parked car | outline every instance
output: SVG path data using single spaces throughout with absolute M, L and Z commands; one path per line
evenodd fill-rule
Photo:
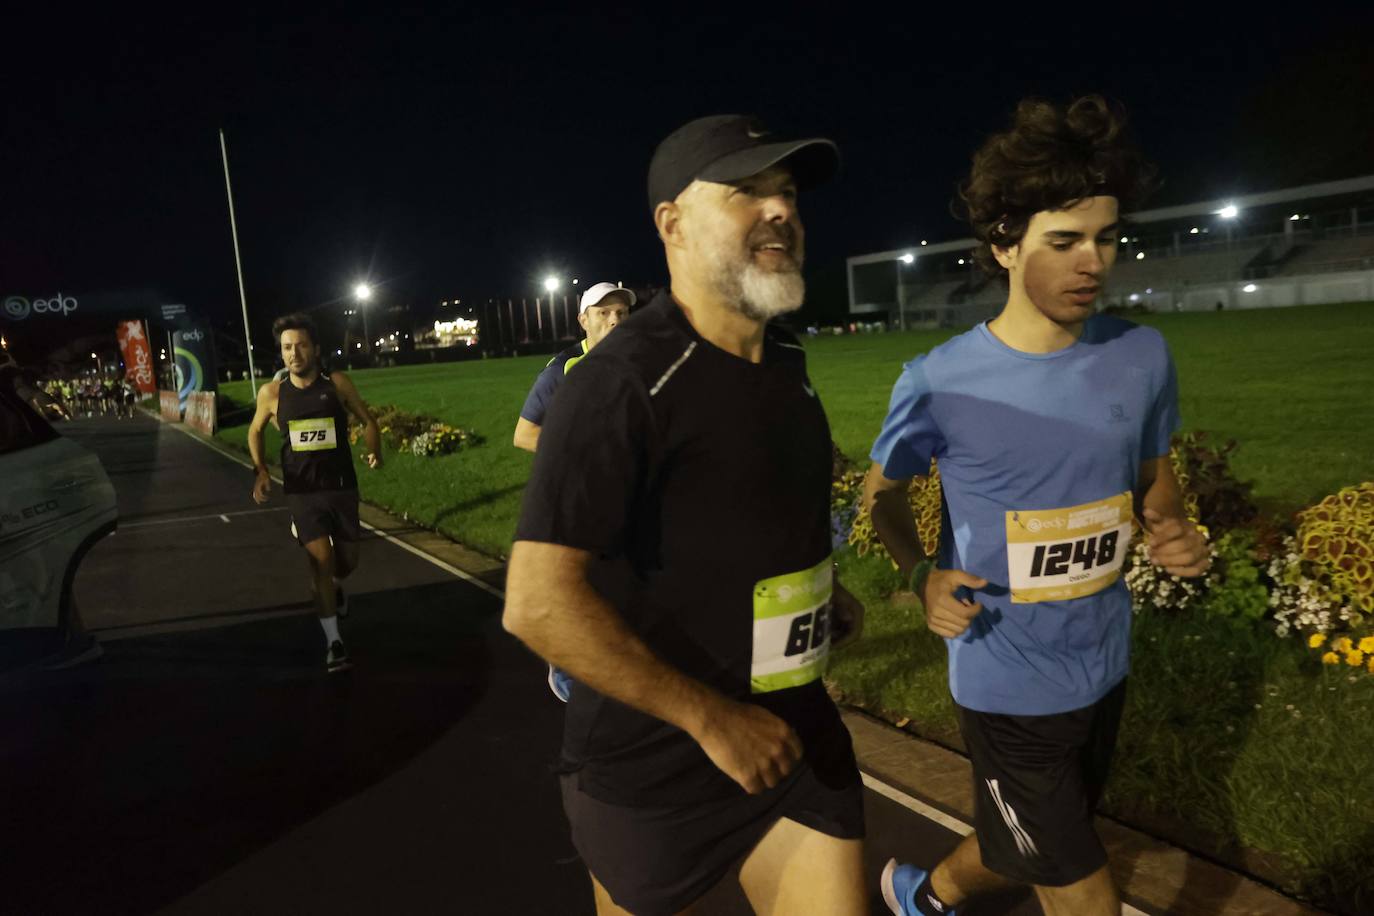
M 117 528 L 116 491 L 95 454 L 59 434 L 16 389 L 17 369 L 0 365 L 0 505 L 0 672 L 32 664 L 58 668 L 99 656 L 99 644 L 84 631 L 73 595 L 73 584 L 78 567 L 92 546 Z

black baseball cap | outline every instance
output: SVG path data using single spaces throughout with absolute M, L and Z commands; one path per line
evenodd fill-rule
M 672 201 L 695 180 L 729 182 L 744 179 L 786 160 L 800 189 L 806 189 L 823 183 L 835 174 L 839 166 L 839 150 L 832 141 L 822 138 L 777 140 L 753 117 L 741 115 L 717 115 L 696 119 L 676 130 L 658 145 L 650 163 L 648 182 L 648 192 L 651 211 L 661 202 Z

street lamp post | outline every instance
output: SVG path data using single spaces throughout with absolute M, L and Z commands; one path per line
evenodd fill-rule
M 543 286 L 548 294 L 548 301 L 551 324 L 551 331 L 554 339 L 557 340 L 556 315 L 554 308 L 553 293 L 560 287 L 560 281 L 558 277 L 551 275 L 544 279 Z
M 369 333 L 367 304 L 372 297 L 372 289 L 367 283 L 357 283 L 353 291 L 355 300 L 359 303 L 363 318 L 363 336 L 367 346 L 367 352 L 370 356 L 373 351 L 373 345 Z

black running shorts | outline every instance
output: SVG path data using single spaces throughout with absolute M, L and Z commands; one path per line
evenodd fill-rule
M 361 536 L 358 508 L 359 497 L 356 489 L 286 494 L 286 500 L 296 531 L 298 542 L 303 545 L 323 537 L 331 537 L 336 541 L 359 541 Z
M 739 864 L 777 821 L 786 817 L 814 830 L 843 839 L 861 839 L 865 835 L 862 787 L 857 771 L 842 786 L 825 786 L 807 763 L 803 762 L 778 786 L 759 795 L 743 795 L 688 807 L 629 807 L 598 800 L 577 787 L 577 773 L 560 776 L 565 809 L 571 825 L 573 843 L 592 875 L 602 884 L 617 905 L 638 916 L 673 916 L 706 894 Z
M 1094 828 L 1094 814 L 1106 782 L 1124 704 L 1126 686 L 1124 680 L 1097 703 L 1081 709 L 1054 715 L 1022 716 L 983 713 L 957 706 L 961 730 L 973 767 L 975 798 L 975 825 L 984 867 L 1013 881 L 1048 887 L 1066 886 L 1087 877 L 1107 863 L 1107 854 Z

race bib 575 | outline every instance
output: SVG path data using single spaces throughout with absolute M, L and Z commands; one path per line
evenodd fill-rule
M 288 435 L 292 451 L 309 451 L 335 449 L 337 445 L 335 422 L 333 418 L 316 418 L 314 419 L 298 419 L 288 421 Z
M 755 584 L 753 594 L 754 621 L 751 678 L 751 692 L 757 694 L 803 685 L 823 676 L 830 648 L 829 617 L 833 578 L 832 561 L 828 558 L 806 570 L 767 578 Z
M 1127 492 L 1096 502 L 1058 509 L 1011 511 L 1006 513 L 1007 552 L 1012 603 L 1027 603 L 1068 600 L 1088 596 L 1106 589 L 1119 578 L 1132 530 L 1132 496 Z

